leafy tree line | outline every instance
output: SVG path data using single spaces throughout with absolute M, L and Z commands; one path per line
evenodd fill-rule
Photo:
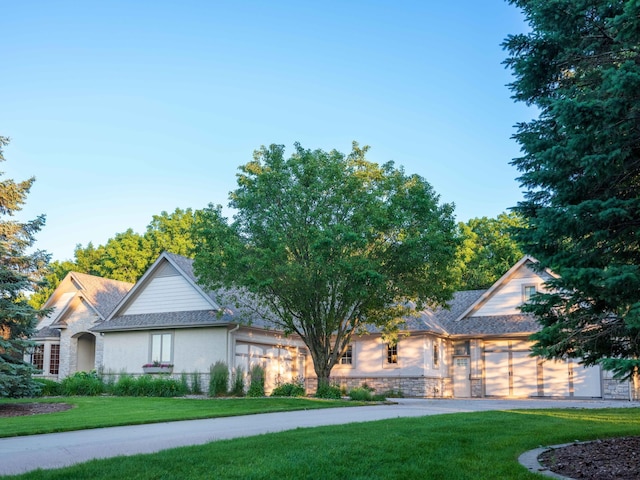
M 526 190 L 524 199 L 516 209 L 526 220 L 528 228 L 519 230 L 518 238 L 526 251 L 560 276 L 550 283 L 554 292 L 538 296 L 526 309 L 539 317 L 544 328 L 536 336 L 535 352 L 549 358 L 581 357 L 587 365 L 601 364 L 623 377 L 633 374 L 640 366 L 640 171 L 640 3 L 636 1 L 606 0 L 511 0 L 523 12 L 531 28 L 529 33 L 509 36 L 504 45 L 510 54 L 506 62 L 516 77 L 511 87 L 515 99 L 537 107 L 540 113 L 536 119 L 518 124 L 515 137 L 524 155 L 512 161 L 520 173 L 519 180 Z

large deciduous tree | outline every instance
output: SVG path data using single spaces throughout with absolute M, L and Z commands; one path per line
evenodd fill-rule
M 196 223 L 197 253 L 195 259 L 195 270 L 204 286 L 215 289 L 222 288 L 249 293 L 277 328 L 300 336 L 309 349 L 319 386 L 328 383 L 331 370 L 346 349 L 353 335 L 371 325 L 391 334 L 414 306 L 443 304 L 452 294 L 457 282 L 456 269 L 452 268 L 458 242 L 452 204 L 442 204 L 430 185 L 418 175 L 407 175 L 390 162 L 381 166 L 366 160 L 367 147 L 361 149 L 355 141 L 349 156 L 336 151 L 306 150 L 296 143 L 294 155 L 285 159 L 283 146 L 275 145 L 255 151 L 254 160 L 240 167 L 237 189 L 230 194 L 230 205 L 236 212 L 231 224 L 223 217 L 221 207 L 210 206 Z
M 640 364 L 640 165 L 640 3 L 635 1 L 569 0 L 512 0 L 512 4 L 522 9 L 531 28 L 530 33 L 509 36 L 504 43 L 510 55 L 505 63 L 513 70 L 516 79 L 511 86 L 515 99 L 537 107 L 538 118 L 519 125 L 515 138 L 522 147 L 523 155 L 512 162 L 521 173 L 519 179 L 526 190 L 524 199 L 515 209 L 528 219 L 529 228 L 519 231 L 523 249 L 558 274 L 559 278 L 550 282 L 553 292 L 538 297 L 526 310 L 538 315 L 544 328 L 536 337 L 535 352 L 549 358 L 581 357 L 587 365 L 600 363 L 622 377 L 632 374 Z
M 36 371 L 31 365 L 23 361 L 25 351 L 30 345 L 28 337 L 33 333 L 39 312 L 28 303 L 27 294 L 35 290 L 41 279 L 42 273 L 49 259 L 48 255 L 41 251 L 28 252 L 35 242 L 34 235 L 41 229 L 45 222 L 44 215 L 30 221 L 22 222 L 9 218 L 21 210 L 35 178 L 19 182 L 7 179 L 0 182 L 0 397 L 17 397 L 30 395 L 36 392 L 36 386 L 30 375 Z M 0 161 L 4 161 L 1 148 L 8 143 L 7 137 L 0 137 Z
M 512 213 L 503 213 L 494 218 L 483 217 L 470 219 L 468 222 L 459 224 L 460 231 L 463 239 L 460 249 L 460 257 L 462 268 L 462 272 L 460 289 L 467 290 L 488 288 L 513 266 L 516 262 L 522 258 L 523 253 L 514 236 L 513 229 L 526 226 L 524 220 L 519 214 Z

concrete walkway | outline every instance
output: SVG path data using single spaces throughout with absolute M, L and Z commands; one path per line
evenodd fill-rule
M 383 419 L 493 410 L 555 408 L 584 408 L 639 407 L 638 402 L 590 400 L 531 400 L 453 399 L 397 399 L 398 404 L 274 413 L 212 419 L 171 422 L 145 425 L 106 428 L 20 437 L 0 438 L 0 475 L 17 474 L 41 468 L 46 469 L 58 468 L 94 459 L 154 452 L 170 448 L 191 445 L 198 445 L 214 441 L 276 432 L 298 428 L 372 421 Z

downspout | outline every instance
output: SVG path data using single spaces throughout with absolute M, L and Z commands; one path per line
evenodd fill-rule
M 240 324 L 236 324 L 236 326 L 230 330 L 228 330 L 228 366 L 230 370 L 233 370 L 235 366 L 234 364 L 235 356 L 235 351 L 232 351 L 233 344 L 232 339 L 232 334 L 240 328 Z

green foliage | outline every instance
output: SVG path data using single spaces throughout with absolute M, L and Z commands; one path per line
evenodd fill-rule
M 404 393 L 399 389 L 392 389 L 385 391 L 382 395 L 385 399 L 388 398 L 404 398 Z
M 271 391 L 271 396 L 276 397 L 292 397 L 305 396 L 306 392 L 304 386 L 301 381 L 286 383 L 279 385 Z
M 210 376 L 208 394 L 212 397 L 223 396 L 227 395 L 229 382 L 229 369 L 226 363 L 222 361 L 218 361 L 210 367 Z
M 338 399 L 342 398 L 342 393 L 340 387 L 337 385 L 333 385 L 326 383 L 321 383 L 318 387 L 316 392 L 314 396 L 317 398 L 330 399 Z
M 45 225 L 45 216 L 40 216 L 33 220 L 22 222 L 12 219 L 14 215 L 22 209 L 35 178 L 18 182 L 8 179 L 0 181 L 0 377 L 0 398 L 30 396 L 36 394 L 39 387 L 31 377 L 36 370 L 23 360 L 24 352 L 32 345 L 27 339 L 33 334 L 38 315 L 46 313 L 35 308 L 28 302 L 28 296 L 39 288 L 50 256 L 43 251 L 31 249 L 35 242 L 35 235 Z M 4 160 L 2 148 L 8 144 L 8 138 L 0 136 L 0 162 Z
M 237 366 L 234 371 L 233 380 L 231 391 L 231 395 L 238 397 L 241 397 L 245 395 L 244 388 L 245 388 L 244 375 L 244 370 L 242 366 Z
M 251 367 L 250 372 L 250 383 L 249 388 L 247 392 L 247 397 L 261 397 L 265 396 L 265 372 L 263 367 L 257 364 L 256 364 Z
M 102 380 L 95 371 L 89 372 L 79 371 L 65 378 L 61 382 L 61 387 L 62 395 L 67 396 L 93 396 L 102 394 L 104 390 L 104 386 Z
M 34 380 L 40 387 L 38 394 L 40 396 L 58 396 L 63 395 L 63 391 L 62 387 L 60 383 L 49 379 L 41 378 L 34 378 Z
M 628 360 L 640 358 L 640 237 L 638 233 L 640 218 L 640 120 L 640 2 L 559 0 L 552 2 L 538 1 L 511 1 L 522 9 L 531 28 L 530 33 L 508 36 L 505 46 L 510 55 L 506 62 L 516 76 L 511 88 L 516 99 L 538 107 L 538 118 L 519 125 L 515 136 L 524 155 L 512 162 L 521 174 L 519 180 L 527 192 L 515 210 L 527 220 L 528 228 L 519 229 L 518 238 L 524 251 L 539 260 L 541 266 L 550 268 L 560 277 L 549 282 L 552 292 L 537 298 L 525 310 L 538 315 L 544 328 L 536 337 L 535 353 L 548 358 L 581 357 L 588 366 L 608 358 L 606 365 L 619 375 L 631 375 L 640 362 Z
M 120 396 L 143 397 L 171 397 L 182 396 L 188 393 L 188 388 L 179 380 L 171 378 L 166 375 L 142 375 L 136 378 L 127 374 L 121 374 L 113 389 L 113 395 Z
M 191 373 L 190 389 L 191 393 L 196 394 L 201 394 L 202 390 L 200 374 L 198 371 L 196 371 Z
M 391 162 L 380 166 L 365 159 L 368 147 L 360 148 L 355 141 L 349 156 L 336 151 L 306 150 L 296 143 L 293 155 L 287 159 L 282 145 L 263 147 L 254 153 L 254 160 L 241 167 L 236 190 L 230 193 L 230 206 L 236 210 L 232 224 L 222 216 L 222 208 L 211 205 L 194 222 L 197 251 L 194 267 L 204 287 L 242 293 L 242 298 L 231 298 L 238 303 L 248 299 L 253 307 L 245 316 L 249 322 L 257 309 L 261 317 L 270 319 L 275 327 L 300 336 L 309 348 L 318 378 L 326 380 L 355 333 L 364 330 L 367 325 L 375 325 L 391 335 L 398 330 L 403 315 L 409 312 L 412 300 L 417 306 L 443 304 L 450 298 L 457 284 L 459 271 L 451 267 L 455 261 L 458 239 L 452 204 L 441 204 L 430 184 L 417 175 L 408 175 Z
M 373 401 L 373 395 L 370 389 L 362 387 L 357 387 L 352 389 L 348 392 L 348 396 L 349 396 L 351 400 L 360 401 Z
M 461 283 L 458 290 L 486 289 L 492 285 L 518 261 L 525 255 L 515 239 L 514 230 L 518 228 L 525 228 L 524 218 L 515 213 L 501 213 L 496 219 L 486 217 L 470 219 L 467 223 L 459 223 L 459 229 L 463 240 L 459 252 L 462 269 Z

